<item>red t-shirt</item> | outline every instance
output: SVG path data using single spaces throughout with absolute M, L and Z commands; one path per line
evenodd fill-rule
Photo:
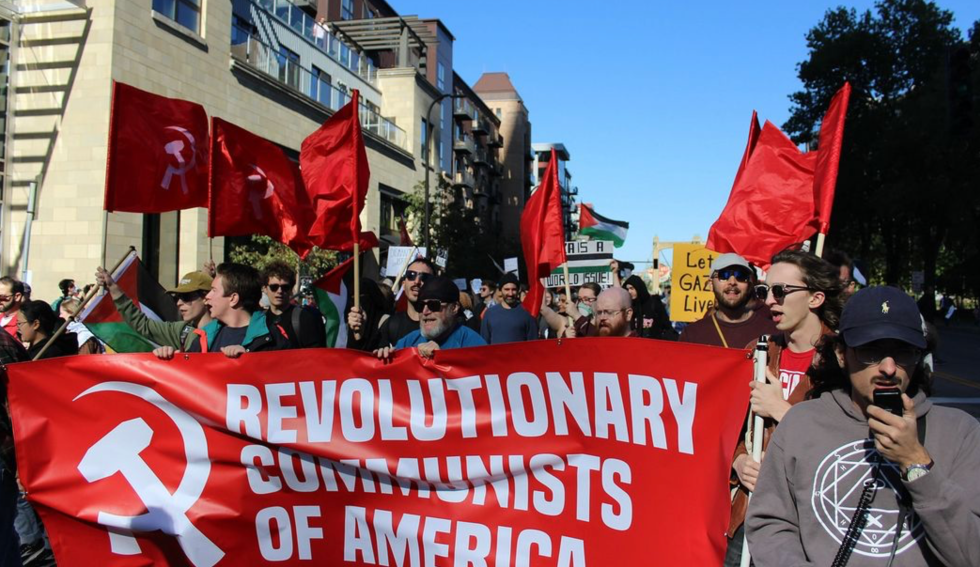
M 795 389 L 799 384 L 802 378 L 811 365 L 815 349 L 812 349 L 802 353 L 798 353 L 792 352 L 789 348 L 785 348 L 780 352 L 779 371 L 779 378 L 782 384 L 784 400 L 787 400 Z

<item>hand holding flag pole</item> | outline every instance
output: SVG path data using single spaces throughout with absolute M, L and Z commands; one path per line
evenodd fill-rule
M 99 285 L 94 285 L 82 300 L 79 305 L 63 324 L 57 330 L 32 360 L 35 361 L 41 359 L 46 352 L 66 331 L 70 323 L 74 322 L 78 316 L 101 289 Z M 130 246 L 127 252 L 108 273 L 114 273 L 131 254 L 136 254 L 136 247 Z

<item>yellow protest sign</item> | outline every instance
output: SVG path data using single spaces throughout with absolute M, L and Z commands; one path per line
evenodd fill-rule
M 698 244 L 679 244 L 673 244 L 673 261 L 671 282 L 670 311 L 670 320 L 677 322 L 693 322 L 701 319 L 709 308 L 713 306 L 715 300 L 710 279 L 710 266 L 718 254 Z

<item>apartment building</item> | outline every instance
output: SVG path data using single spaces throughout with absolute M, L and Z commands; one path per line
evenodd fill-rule
M 532 148 L 534 155 L 533 170 L 535 174 L 534 184 L 535 188 L 540 184 L 547 166 L 550 162 L 552 149 L 554 150 L 558 163 L 558 175 L 561 188 L 561 199 L 566 240 L 571 240 L 573 235 L 578 231 L 578 220 L 579 214 L 577 201 L 578 188 L 572 185 L 572 175 L 567 165 L 570 160 L 570 153 L 562 143 L 533 143 Z
M 501 200 L 499 186 L 504 170 L 498 155 L 503 143 L 502 137 L 499 133 L 500 120 L 466 82 L 454 73 L 454 106 L 453 147 L 454 157 L 453 170 L 454 201 L 475 211 L 479 228 L 504 237 L 500 216 Z
M 452 128 L 426 122 L 425 111 L 439 95 L 453 93 L 449 31 L 415 19 L 400 19 L 386 3 L 339 3 L 345 17 L 351 9 L 386 27 L 369 38 L 346 32 L 317 13 L 321 6 L 310 0 L 25 0 L 14 4 L 0 0 L 0 55 L 3 59 L 2 121 L 4 133 L 1 150 L 3 187 L 0 216 L 0 259 L 4 273 L 28 278 L 40 299 L 54 297 L 57 281 L 65 277 L 86 279 L 99 263 L 112 263 L 133 245 L 164 284 L 211 258 L 221 262 L 226 250 L 226 238 L 206 239 L 206 210 L 198 209 L 155 215 L 102 212 L 112 80 L 166 96 L 201 103 L 210 116 L 219 116 L 278 144 L 295 158 L 304 138 L 349 100 L 352 89 L 361 91 L 361 117 L 372 174 L 362 225 L 392 243 L 403 198 L 425 177 L 422 148 L 427 127 L 441 144 L 440 159 L 429 160 L 435 175 L 450 174 Z M 445 56 L 428 47 L 436 44 L 450 53 L 446 70 L 426 63 Z M 452 123 L 451 104 L 445 103 L 445 124 Z
M 498 202 L 496 206 L 500 223 L 500 234 L 504 238 L 519 242 L 520 217 L 535 182 L 532 164 L 535 157 L 532 149 L 529 113 L 520 95 L 506 73 L 484 73 L 473 86 L 473 90 L 499 121 L 498 160 L 502 171 L 497 184 Z

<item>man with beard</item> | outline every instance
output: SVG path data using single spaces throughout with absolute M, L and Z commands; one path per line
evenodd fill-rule
M 503 297 L 501 303 L 486 310 L 481 326 L 481 335 L 488 344 L 499 344 L 513 342 L 531 341 L 538 338 L 538 330 L 537 321 L 521 306 L 519 295 L 520 291 L 517 278 L 514 274 L 506 274 L 500 281 L 499 289 Z
M 637 331 L 631 329 L 631 322 L 633 318 L 632 299 L 628 291 L 620 287 L 611 287 L 601 292 L 595 303 L 595 313 L 597 324 L 598 337 L 638 337 Z
M 17 322 L 17 315 L 23 302 L 27 300 L 25 288 L 23 283 L 9 276 L 0 277 L 0 314 L 0 326 L 9 334 L 16 339 L 18 335 Z
M 755 342 L 764 334 L 772 334 L 776 329 L 768 308 L 763 306 L 757 309 L 752 309 L 754 286 L 756 282 L 755 273 L 748 261 L 735 253 L 724 253 L 714 260 L 711 267 L 711 280 L 715 301 L 714 307 L 700 320 L 685 327 L 679 341 L 730 348 L 743 348 L 747 345 Z
M 168 293 L 175 299 L 182 320 L 171 322 L 151 319 L 132 301 L 104 268 L 98 267 L 96 274 L 96 282 L 107 290 L 112 298 L 117 310 L 129 326 L 142 336 L 159 345 L 185 352 L 200 340 L 199 334 L 212 320 L 205 298 L 212 286 L 212 277 L 201 271 L 190 272 L 183 276 L 176 287 L 169 289 Z
M 401 290 L 407 300 L 407 310 L 403 312 L 397 312 L 387 319 L 382 325 L 378 344 L 382 346 L 394 345 L 402 338 L 419 328 L 420 314 L 417 308 L 417 303 L 420 291 L 429 279 L 435 275 L 435 267 L 427 260 L 420 258 L 411 263 L 408 267 L 401 282 Z M 361 327 L 364 323 L 364 314 L 353 307 L 348 315 L 348 327 L 355 333 L 359 333 Z
M 296 305 L 291 302 L 295 285 L 295 271 L 288 265 L 283 262 L 272 262 L 262 271 L 262 278 L 264 282 L 263 291 L 269 302 L 269 317 L 273 323 L 279 325 L 286 331 L 290 348 L 313 348 L 326 346 L 326 333 L 324 321 L 319 314 Z
M 474 331 L 463 325 L 458 319 L 461 308 L 459 301 L 460 295 L 459 289 L 450 278 L 443 276 L 434 276 L 428 280 L 419 292 L 416 309 L 420 316 L 419 328 L 409 333 L 398 341 L 393 347 L 383 347 L 374 351 L 380 360 L 390 360 L 392 352 L 399 349 L 416 347 L 420 355 L 427 358 L 432 358 L 436 350 L 480 346 L 486 346 L 486 342 Z

